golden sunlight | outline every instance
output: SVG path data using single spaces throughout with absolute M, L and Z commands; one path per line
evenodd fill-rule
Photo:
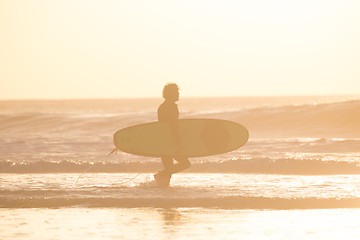
M 159 96 L 159 89 L 167 82 L 177 82 L 184 90 L 184 96 L 291 95 L 330 94 L 359 94 L 360 85 L 359 81 L 360 29 L 360 3 L 356 1 L 285 1 L 281 0 L 231 1 L 97 1 L 93 0 L 67 1 L 6 1 L 0 2 L 1 16 L 0 29 L 4 36 L 0 40 L 1 59 L 0 84 L 0 95 L 2 99 L 30 98 L 85 98 L 150 97 Z

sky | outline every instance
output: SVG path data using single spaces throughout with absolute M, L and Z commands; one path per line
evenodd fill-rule
M 162 87 L 168 82 L 176 82 L 181 87 L 181 96 L 196 97 L 223 96 L 312 95 L 327 95 L 360 94 L 360 1 L 356 0 L 218 0 L 144 1 L 98 0 L 0 0 L 0 99 L 53 99 L 153 97 L 161 96 Z

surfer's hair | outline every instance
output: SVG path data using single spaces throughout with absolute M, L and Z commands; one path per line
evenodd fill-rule
M 177 84 L 175 83 L 168 83 L 164 86 L 163 90 L 162 95 L 163 93 L 163 98 L 166 99 L 171 98 L 173 96 L 174 92 L 178 92 L 179 90 L 179 88 Z

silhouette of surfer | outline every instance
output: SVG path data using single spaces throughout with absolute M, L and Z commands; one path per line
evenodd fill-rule
M 167 186 L 169 185 L 172 174 L 179 172 L 188 168 L 191 166 L 189 159 L 185 156 L 182 155 L 182 147 L 180 139 L 179 130 L 177 123 L 179 118 L 179 112 L 178 107 L 176 103 L 179 99 L 179 88 L 177 84 L 173 83 L 169 83 L 164 86 L 163 91 L 163 95 L 164 101 L 159 107 L 157 112 L 158 114 L 158 121 L 164 123 L 169 123 L 171 131 L 175 140 L 175 148 L 176 153 L 172 156 L 161 157 L 164 169 L 160 171 L 154 175 L 155 180 L 159 186 Z M 174 160 L 178 161 L 174 164 Z

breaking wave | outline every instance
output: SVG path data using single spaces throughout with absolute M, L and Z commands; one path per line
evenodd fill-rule
M 225 119 L 238 122 L 245 126 L 249 129 L 251 137 L 263 136 L 294 137 L 302 136 L 309 137 L 333 137 L 356 138 L 360 136 L 360 100 L 349 100 L 351 101 L 317 104 L 288 105 L 246 108 L 236 107 L 235 102 L 232 109 L 226 109 L 214 111 L 183 111 L 181 116 L 184 118 L 195 117 L 205 117 Z M 68 134 L 86 133 L 89 135 L 96 133 L 103 133 L 112 134 L 120 128 L 140 123 L 148 122 L 156 120 L 156 113 L 154 109 L 153 111 L 141 111 L 133 112 L 92 114 L 88 113 L 40 113 L 36 112 L 18 113 L 4 113 L 0 115 L 0 133 L 13 133 L 24 134 L 37 132 L 48 133 L 58 133 L 60 132 Z
M 360 116 L 360 100 L 351 100 L 351 101 L 317 104 L 274 106 L 245 109 L 237 111 L 210 113 L 204 113 L 200 116 L 219 117 L 239 122 L 248 128 L 251 136 L 256 137 L 272 136 L 281 137 L 297 136 L 316 137 L 342 137 L 355 138 L 360 136 L 360 126 L 359 122 Z

